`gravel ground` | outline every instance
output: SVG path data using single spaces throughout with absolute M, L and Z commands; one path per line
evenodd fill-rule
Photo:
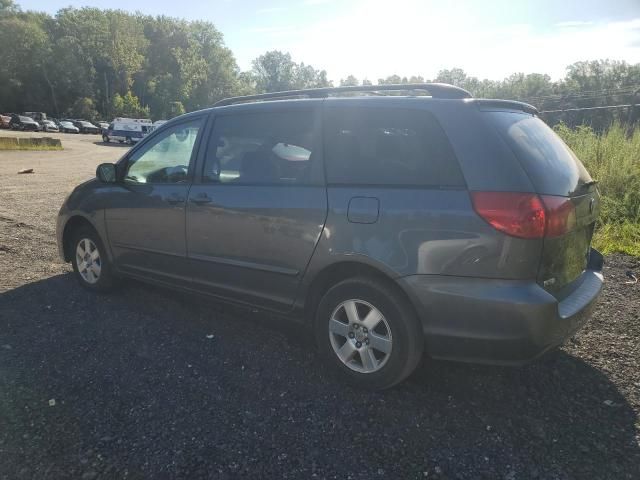
M 426 361 L 408 381 L 392 391 L 374 394 L 354 390 L 337 383 L 319 364 L 310 342 L 310 332 L 265 315 L 221 306 L 206 300 L 128 282 L 115 294 L 104 296 L 87 293 L 76 285 L 69 268 L 57 258 L 53 223 L 59 206 L 73 185 L 92 175 L 98 162 L 117 160 L 124 148 L 99 145 L 97 137 L 63 135 L 64 152 L 0 152 L 0 479 L 97 478 L 323 478 L 562 479 L 640 479 L 640 299 L 640 284 L 626 285 L 625 270 L 640 272 L 639 260 L 617 255 L 606 258 L 606 288 L 594 317 L 563 349 L 526 368 L 514 369 Z M 34 167 L 33 175 L 16 175 L 18 169 Z

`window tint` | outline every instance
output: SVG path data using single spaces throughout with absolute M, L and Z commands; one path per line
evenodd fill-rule
M 424 111 L 392 109 L 352 108 L 332 108 L 327 111 L 325 123 L 325 154 L 328 182 L 336 184 L 413 185 L 438 186 L 464 186 L 464 180 L 447 138 L 440 126 L 430 113 Z
M 253 184 L 307 184 L 312 182 L 312 172 L 314 153 L 317 149 L 319 141 L 316 134 L 314 115 L 313 111 L 290 111 L 284 112 L 255 113 L 219 116 L 215 120 L 212 136 L 209 140 L 202 181 L 220 183 Z
M 540 119 L 531 115 L 517 112 L 496 111 L 483 113 L 498 131 L 514 153 L 531 180 L 537 192 L 542 194 L 559 195 L 568 195 L 576 190 L 580 186 L 586 184 L 592 180 L 582 163 L 562 140 Z
M 124 180 L 129 183 L 182 183 L 187 181 L 188 175 L 188 169 L 191 161 L 193 148 L 203 120 L 199 119 L 173 126 L 133 153 L 129 160 L 128 170 Z

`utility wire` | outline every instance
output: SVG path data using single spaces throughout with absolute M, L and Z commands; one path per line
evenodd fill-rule
M 605 109 L 626 108 L 640 106 L 635 104 L 623 104 L 621 105 L 617 105 L 601 106 L 593 107 L 571 108 L 566 109 L 550 110 L 541 111 L 538 113 L 552 113 L 569 112 L 573 111 L 594 110 Z
M 525 97 L 522 99 L 530 101 L 575 99 L 588 98 L 596 98 L 620 95 L 628 95 L 636 93 L 640 89 L 640 85 L 634 85 L 618 88 L 579 92 L 570 92 L 555 94 L 536 96 Z

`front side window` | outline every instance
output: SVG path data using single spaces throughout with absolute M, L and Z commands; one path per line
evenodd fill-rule
M 197 136 L 202 125 L 202 118 L 173 126 L 132 154 L 129 159 L 125 179 L 126 183 L 140 184 L 149 183 L 185 183 L 188 179 L 189 166 L 192 160 L 192 155 Z
M 362 108 L 329 108 L 325 118 L 325 156 L 328 184 L 447 186 L 459 187 L 464 185 L 463 177 L 446 135 L 432 114 L 423 110 Z
M 210 183 L 258 184 L 289 184 L 298 185 L 311 183 L 312 179 L 314 151 L 318 150 L 319 140 L 313 111 L 301 111 L 250 113 L 219 116 L 215 120 L 212 136 L 209 140 L 202 181 Z

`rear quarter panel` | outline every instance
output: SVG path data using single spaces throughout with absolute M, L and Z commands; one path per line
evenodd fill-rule
M 321 238 L 308 270 L 308 276 L 312 277 L 327 266 L 338 262 L 351 260 L 365 263 L 392 277 L 420 274 L 513 279 L 535 278 L 542 246 L 540 240 L 523 240 L 501 235 L 475 214 L 467 190 L 414 189 L 370 187 L 328 187 L 329 214 Z M 378 222 L 371 224 L 351 223 L 346 216 L 350 198 L 355 197 L 378 197 L 380 206 Z

